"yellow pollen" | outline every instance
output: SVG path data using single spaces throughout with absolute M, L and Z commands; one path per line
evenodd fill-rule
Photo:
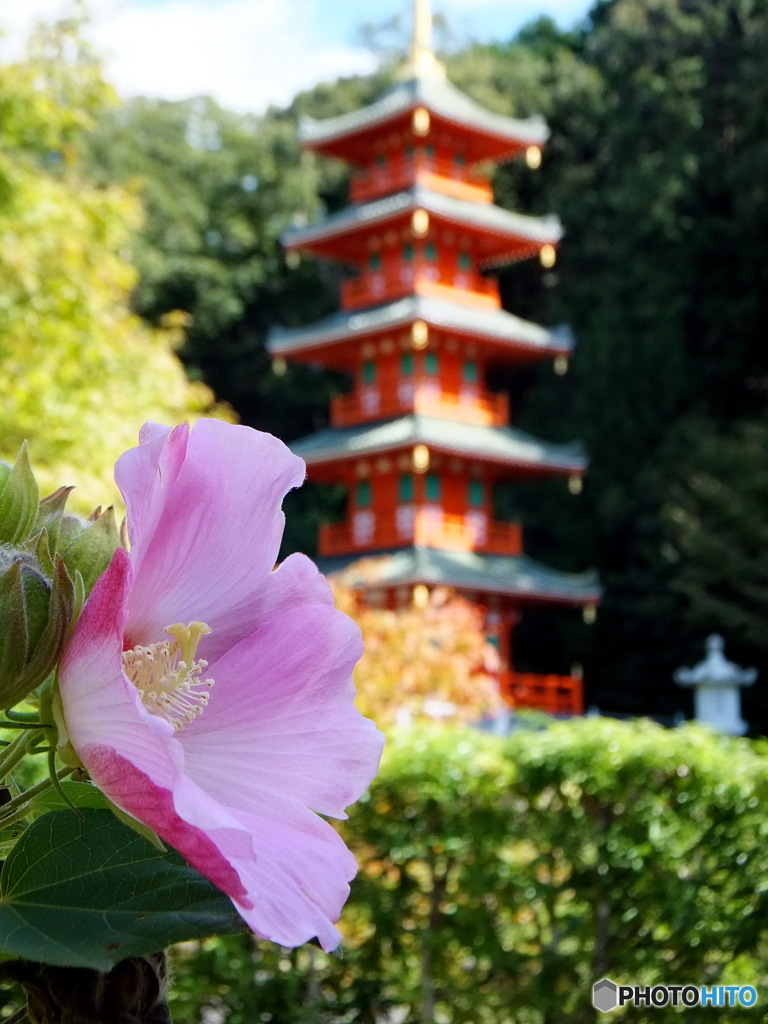
M 194 621 L 187 626 L 178 623 L 168 626 L 165 631 L 172 639 L 147 646 L 137 646 L 123 653 L 123 668 L 130 681 L 136 686 L 143 703 L 148 710 L 167 719 L 178 732 L 203 712 L 209 700 L 209 692 L 214 683 L 213 679 L 201 679 L 200 675 L 207 667 L 207 661 L 195 658 L 196 649 L 202 637 L 212 632 L 206 623 Z

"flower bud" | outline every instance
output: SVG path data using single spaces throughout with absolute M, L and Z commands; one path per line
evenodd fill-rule
M 0 461 L 0 544 L 20 544 L 31 536 L 37 519 L 39 498 L 39 490 L 29 462 L 28 447 L 25 441 L 13 466 Z
M 51 553 L 55 553 L 58 547 L 61 528 L 64 517 L 66 503 L 70 494 L 75 489 L 72 487 L 61 487 L 40 500 L 33 535 L 37 539 L 44 530 L 46 536 L 47 544 Z
M 119 544 L 119 534 L 112 506 L 103 511 L 98 507 L 86 521 L 74 515 L 64 515 L 61 520 L 56 541 L 56 550 L 73 579 L 77 571 L 82 577 L 86 596 L 96 581 L 107 568 Z
M 32 554 L 0 546 L 0 621 L 4 627 L 0 631 L 0 708 L 8 709 L 27 696 L 48 677 L 58 661 L 65 637 L 72 621 L 74 602 L 74 588 L 61 558 L 54 557 L 52 578 L 46 575 L 37 559 Z

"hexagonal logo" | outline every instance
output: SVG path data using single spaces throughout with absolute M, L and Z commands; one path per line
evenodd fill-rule
M 608 979 L 604 977 L 593 985 L 592 1003 L 595 1008 L 601 1011 L 606 1012 L 614 1009 L 617 1005 L 617 985 Z

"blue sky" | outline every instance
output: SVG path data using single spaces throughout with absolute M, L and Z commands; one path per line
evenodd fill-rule
M 145 94 L 175 99 L 207 93 L 231 109 L 260 112 L 270 103 L 287 103 L 298 90 L 343 74 L 368 73 L 376 62 L 360 41 L 357 29 L 362 21 L 381 23 L 397 13 L 410 20 L 411 0 L 89 0 L 93 21 L 91 36 L 104 57 L 108 77 L 123 95 Z M 509 39 L 523 23 L 545 13 L 567 28 L 583 18 L 589 8 L 589 0 L 431 0 L 435 12 L 444 16 L 457 36 L 485 41 Z M 0 6 L 0 22 L 9 34 L 6 50 L 35 16 L 50 17 L 67 9 L 69 0 L 17 0 Z

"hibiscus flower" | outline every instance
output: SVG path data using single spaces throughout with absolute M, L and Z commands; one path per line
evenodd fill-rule
M 121 809 L 152 829 L 229 897 L 256 934 L 291 947 L 316 936 L 327 951 L 336 947 L 341 936 L 335 927 L 357 865 L 337 833 L 319 814 L 341 818 L 375 776 L 383 741 L 378 731 L 353 708 L 352 668 L 363 650 L 358 629 L 348 617 L 334 609 L 330 589 L 313 564 L 302 555 L 292 555 L 274 570 L 284 522 L 281 504 L 287 491 L 303 482 L 305 465 L 276 438 L 241 426 L 206 420 L 172 429 L 149 423 L 142 429 L 139 445 L 123 454 L 114 473 L 126 503 L 130 552 L 119 549 L 90 595 L 63 655 L 58 681 L 67 738 L 96 785 Z

